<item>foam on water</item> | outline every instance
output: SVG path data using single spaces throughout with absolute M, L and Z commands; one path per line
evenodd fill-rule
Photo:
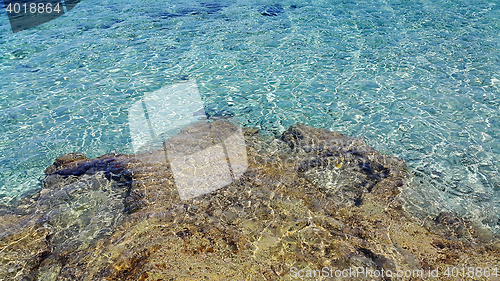
M 38 186 L 46 168 L 61 154 L 78 151 L 92 158 L 110 152 L 133 153 L 127 118 L 128 108 L 146 94 L 186 79 L 196 79 L 207 112 L 229 111 L 239 118 L 242 125 L 258 127 L 269 135 L 278 134 L 297 122 L 366 138 L 370 144 L 384 153 L 401 157 L 407 161 L 412 175 L 405 193 L 413 207 L 433 213 L 448 209 L 480 220 L 494 228 L 499 228 L 500 168 L 500 57 L 499 53 L 500 5 L 486 0 L 460 4 L 454 1 L 286 1 L 270 3 L 266 1 L 216 1 L 212 2 L 194 1 L 89 1 L 82 2 L 69 13 L 42 26 L 14 34 L 10 32 L 6 15 L 0 17 L 0 113 L 0 196 L 5 203 Z

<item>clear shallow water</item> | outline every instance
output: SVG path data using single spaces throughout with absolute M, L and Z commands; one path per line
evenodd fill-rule
M 133 153 L 128 124 L 128 108 L 146 94 L 185 79 L 195 79 L 207 108 L 214 113 L 224 109 L 233 112 L 243 125 L 259 127 L 269 135 L 278 134 L 297 122 L 363 137 L 380 152 L 405 158 L 413 175 L 405 193 L 416 208 L 433 213 L 448 209 L 480 220 L 494 228 L 499 228 L 500 192 L 500 48 L 500 5 L 494 1 L 476 1 L 472 4 L 447 1 L 293 1 L 269 3 L 265 1 L 213 2 L 189 1 L 87 1 L 82 2 L 68 14 L 34 29 L 12 34 L 5 13 L 0 20 L 0 200 L 6 202 L 40 186 L 43 170 L 62 154 L 79 151 L 92 158 L 110 152 Z

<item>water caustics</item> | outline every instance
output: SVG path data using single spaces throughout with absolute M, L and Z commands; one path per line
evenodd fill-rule
M 235 118 L 224 118 L 224 120 L 209 119 L 205 112 L 201 98 L 195 81 L 187 81 L 164 87 L 159 90 L 147 95 L 132 105 L 129 109 L 129 126 L 135 153 L 142 153 L 157 149 L 163 149 L 165 157 L 157 161 L 167 161 L 170 165 L 181 200 L 187 200 L 219 189 L 238 179 L 247 169 L 248 165 L 245 142 L 242 130 Z

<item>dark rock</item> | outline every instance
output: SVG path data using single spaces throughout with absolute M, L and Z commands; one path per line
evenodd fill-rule
M 214 2 L 200 2 L 200 5 L 205 9 L 208 14 L 212 14 L 216 13 L 220 11 L 226 6 L 221 3 L 216 1 Z
M 308 127 L 304 125 L 299 124 L 291 127 L 280 136 L 280 140 L 284 141 L 293 150 L 289 157 L 296 159 L 297 171 L 317 185 L 323 187 L 327 194 L 335 193 L 337 203 L 358 206 L 363 203 L 363 194 L 371 192 L 380 181 L 391 176 L 402 179 L 406 169 L 405 163 L 400 159 L 382 155 L 367 145 L 363 139 L 349 137 L 336 132 Z M 392 198 L 398 193 L 394 192 Z
M 68 169 L 70 167 L 75 165 L 80 162 L 88 160 L 88 159 L 85 155 L 78 153 L 69 153 L 58 157 L 52 165 L 45 169 L 45 174 L 48 175 L 53 174 L 60 170 L 64 169 Z
M 270 5 L 265 7 L 260 11 L 261 15 L 266 16 L 277 16 L 283 12 L 285 12 L 284 11 L 283 7 L 279 4 L 274 4 L 276 5 Z

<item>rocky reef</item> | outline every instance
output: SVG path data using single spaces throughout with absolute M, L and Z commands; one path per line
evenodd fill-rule
M 405 192 L 406 166 L 403 160 L 378 153 L 361 139 L 298 124 L 273 139 L 264 139 L 256 129 L 243 128 L 248 164 L 245 172 L 231 183 L 214 191 L 186 200 L 180 198 L 172 168 L 162 149 L 135 155 L 108 154 L 94 159 L 75 153 L 60 156 L 47 170 L 41 189 L 17 202 L 14 206 L 0 207 L 0 280 L 286 280 L 302 277 L 313 279 L 336 279 L 335 274 L 360 269 L 375 272 L 385 271 L 386 275 L 351 276 L 346 279 L 387 280 L 414 280 L 429 279 L 428 272 L 439 272 L 439 280 L 456 280 L 451 276 L 444 276 L 445 269 L 455 267 L 500 268 L 500 243 L 496 235 L 451 213 L 444 213 L 423 223 L 406 210 L 400 195 Z M 175 137 L 176 150 L 195 151 L 196 142 L 188 135 L 194 131 L 212 131 L 215 127 L 230 132 L 236 131 L 233 124 L 221 120 L 215 122 L 188 126 Z M 409 271 L 423 271 L 423 276 L 403 277 L 396 273 Z M 476 275 L 466 280 L 498 280 Z

